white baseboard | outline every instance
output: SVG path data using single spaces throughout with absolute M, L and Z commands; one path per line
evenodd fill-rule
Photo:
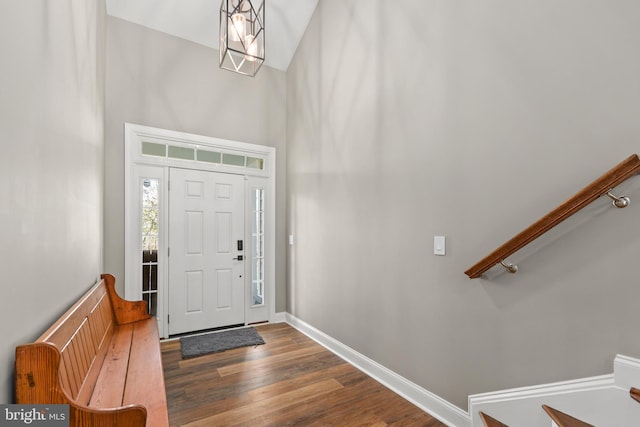
M 614 384 L 614 379 L 613 374 L 568 381 L 546 384 L 517 388 L 473 395 L 469 396 L 469 407 L 492 403 L 503 402 L 548 396 L 553 395 L 589 391 L 609 387 Z
M 285 312 L 276 312 L 270 321 L 270 323 L 286 323 L 286 317 L 287 313 Z
M 455 427 L 469 427 L 471 422 L 470 418 L 467 412 L 412 382 L 354 350 L 312 326 L 290 314 L 285 312 L 286 322 L 332 352 L 423 410 L 447 425 Z

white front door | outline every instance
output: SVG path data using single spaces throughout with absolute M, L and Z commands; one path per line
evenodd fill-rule
M 244 323 L 245 296 L 244 263 L 244 177 L 239 175 L 174 168 L 170 168 L 169 229 L 169 335 Z

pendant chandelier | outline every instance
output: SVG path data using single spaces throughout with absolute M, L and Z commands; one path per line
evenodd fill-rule
M 220 10 L 220 67 L 231 71 L 250 76 L 254 76 L 264 63 L 265 53 L 265 42 L 264 19 L 265 15 L 264 0 L 222 0 Z

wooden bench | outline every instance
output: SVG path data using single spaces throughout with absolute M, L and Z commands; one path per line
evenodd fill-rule
M 15 376 L 16 404 L 70 404 L 70 426 L 169 427 L 168 412 L 159 338 L 157 320 L 148 314 L 146 303 L 142 301 L 132 302 L 120 298 L 115 291 L 115 278 L 108 274 L 103 274 L 100 282 L 95 285 L 41 336 L 33 343 L 16 347 Z

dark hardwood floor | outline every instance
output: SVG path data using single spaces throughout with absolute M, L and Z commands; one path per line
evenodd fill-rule
M 444 426 L 440 422 L 364 374 L 287 324 L 270 324 L 255 327 L 265 340 L 265 345 L 241 348 L 185 360 L 181 360 L 179 340 L 162 342 L 163 361 L 171 426 L 430 426 Z

